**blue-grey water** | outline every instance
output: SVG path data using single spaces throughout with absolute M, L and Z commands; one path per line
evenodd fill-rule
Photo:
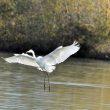
M 46 91 L 44 92 L 43 86 L 44 74 L 40 71 L 33 67 L 26 66 L 18 64 L 11 64 L 7 63 L 0 58 L 0 110 L 110 110 L 110 61 L 88 60 L 90 59 L 80 59 L 70 58 L 63 63 L 58 65 L 57 66 L 56 70 L 50 76 L 51 90 L 49 93 L 48 89 L 48 85 L 46 82 Z M 12 55 L 13 54 L 5 53 L 0 53 L 0 57 L 7 57 Z

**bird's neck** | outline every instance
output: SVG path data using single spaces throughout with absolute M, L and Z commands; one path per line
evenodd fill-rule
M 33 50 L 32 54 L 34 58 L 36 58 L 35 53 Z

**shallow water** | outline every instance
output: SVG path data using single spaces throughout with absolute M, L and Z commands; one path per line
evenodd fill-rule
M 63 63 L 57 66 L 56 70 L 50 76 L 51 90 L 49 93 L 48 88 L 48 84 L 46 84 L 46 90 L 44 93 L 43 84 L 43 79 L 44 81 L 43 73 L 37 70 L 36 68 L 22 65 L 18 64 L 9 64 L 2 60 L 4 59 L 0 59 L 0 110 L 110 110 L 110 62 L 100 61 L 97 60 L 81 59 L 70 58 Z M 0 57 L 7 57 L 13 54 L 1 53 L 0 52 Z

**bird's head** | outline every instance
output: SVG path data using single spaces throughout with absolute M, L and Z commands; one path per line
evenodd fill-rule
M 31 53 L 35 52 L 31 49 L 26 52 L 27 53 Z
M 31 49 L 26 52 L 26 53 L 34 57 L 35 57 L 35 54 L 33 50 Z
M 32 49 L 29 50 L 25 53 L 31 54 L 32 57 L 36 58 L 35 53 Z

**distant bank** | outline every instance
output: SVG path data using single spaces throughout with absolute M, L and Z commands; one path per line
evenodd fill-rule
M 18 42 L 13 40 L 14 41 L 8 40 L 1 40 L 0 43 L 0 51 L 10 52 L 14 52 L 19 53 L 24 52 L 30 49 L 31 49 L 35 50 L 36 54 L 40 55 L 44 55 L 47 54 L 52 51 L 59 46 L 64 46 L 72 44 L 74 40 L 74 38 L 71 40 L 67 38 L 63 38 L 63 37 L 59 39 L 55 37 L 56 38 L 47 38 L 49 37 L 41 38 L 41 37 L 38 39 L 28 39 L 22 40 Z M 81 46 L 81 47 L 80 51 L 76 54 L 75 53 L 74 57 L 89 58 L 97 59 L 110 60 L 110 51 L 109 49 L 110 47 L 106 45 L 102 50 L 103 51 L 98 51 L 98 49 L 94 47 L 94 45 L 92 46 L 85 44 L 87 43 L 82 43 L 79 39 L 79 42 Z

